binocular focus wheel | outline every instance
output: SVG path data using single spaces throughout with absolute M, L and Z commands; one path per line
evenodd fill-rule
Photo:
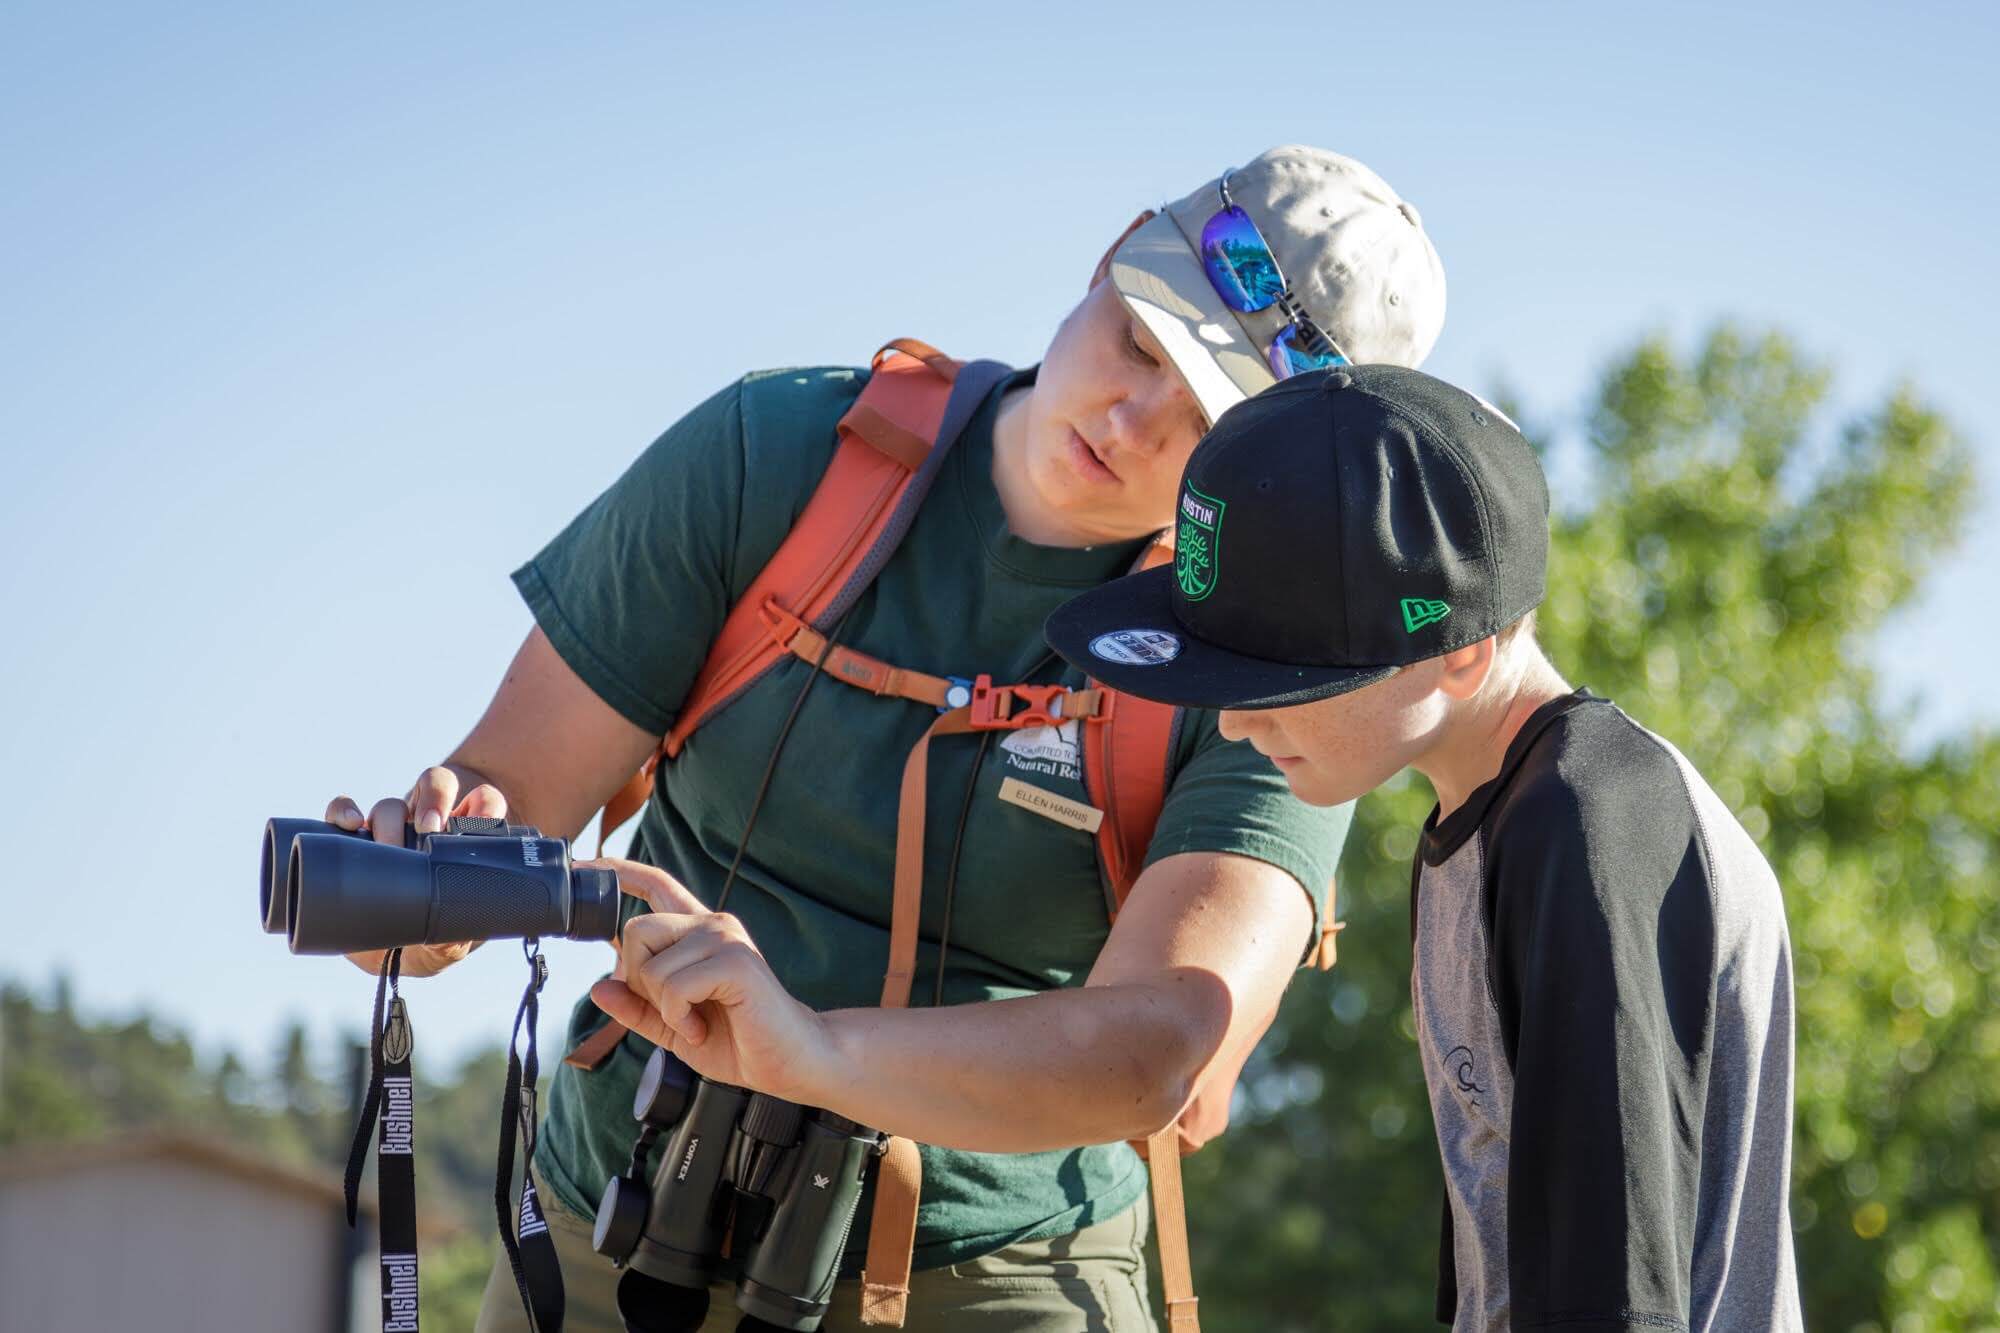
M 637 1247 L 647 1220 L 650 1193 L 643 1182 L 621 1176 L 610 1181 L 600 1202 L 593 1231 L 593 1248 L 600 1254 L 622 1264 Z
M 447 820 L 445 832 L 455 835 L 493 835 L 506 836 L 512 834 L 515 826 L 511 826 L 505 818 L 474 816 L 453 816 Z M 519 826 L 526 836 L 539 836 L 539 832 L 527 826 Z

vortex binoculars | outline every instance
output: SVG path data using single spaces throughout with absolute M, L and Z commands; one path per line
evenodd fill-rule
M 460 817 L 449 819 L 442 833 L 418 834 L 406 825 L 404 847 L 375 842 L 367 832 L 352 832 L 319 820 L 275 818 L 266 825 L 261 872 L 260 909 L 265 931 L 285 934 L 294 954 L 333 954 L 498 938 L 558 937 L 608 941 L 617 937 L 619 885 L 611 869 L 572 866 L 564 840 L 543 837 L 538 829 L 497 819 Z
M 706 1316 L 710 1280 L 733 1277 L 744 1328 L 816 1329 L 826 1312 L 868 1168 L 883 1143 L 882 1136 L 838 1115 L 702 1078 L 662 1048 L 653 1050 L 633 1103 L 642 1128 L 629 1173 L 611 1179 L 600 1203 L 593 1239 L 596 1250 L 627 1269 L 617 1288 L 618 1309 L 630 1333 L 673 1333 L 698 1327 Z M 664 1151 L 650 1189 L 637 1174 L 653 1141 L 664 1137 Z

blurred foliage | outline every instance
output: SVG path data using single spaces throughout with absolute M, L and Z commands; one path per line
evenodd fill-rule
M 1795 959 L 1798 1033 L 1793 1212 L 1808 1327 L 1874 1333 L 2000 1328 L 1995 1296 L 2000 1250 L 2000 738 L 1982 733 L 1922 751 L 1909 741 L 1908 717 L 1884 707 L 1867 663 L 1886 626 L 1953 540 L 1970 507 L 1971 469 L 1964 443 L 1908 387 L 1829 434 L 1821 418 L 1830 378 L 1782 337 L 1719 328 L 1684 360 L 1662 338 L 1645 339 L 1606 372 L 1582 440 L 1589 486 L 1584 502 L 1558 506 L 1540 638 L 1564 676 L 1608 696 L 1687 753 L 1760 844 L 1784 885 Z M 1442 1183 L 1409 1011 L 1408 887 L 1416 835 L 1433 802 L 1427 783 L 1405 776 L 1362 801 L 1343 865 L 1341 965 L 1327 977 L 1301 976 L 1246 1078 L 1233 1130 L 1187 1164 L 1204 1325 L 1212 1330 L 1421 1328 L 1431 1312 Z M 1951 613 L 1971 615 L 1985 595 L 1970 588 Z
M 353 1062 L 366 1056 L 359 1043 L 347 1043 L 331 1062 L 346 1069 L 330 1080 L 303 1027 L 294 1022 L 282 1032 L 265 1076 L 256 1075 L 230 1050 L 204 1063 L 185 1036 L 143 1017 L 117 1021 L 86 1021 L 77 1016 L 67 983 L 59 980 L 47 1001 L 14 984 L 0 985 L 0 1153 L 31 1143 L 102 1138 L 128 1132 L 171 1128 L 222 1141 L 237 1150 L 316 1170 L 333 1183 L 342 1177 L 354 1127 Z M 498 1048 L 473 1056 L 442 1079 L 428 1079 L 418 1050 L 415 1148 L 423 1245 L 419 1269 L 425 1320 L 447 1329 L 472 1328 L 489 1269 L 498 1251 L 492 1184 L 506 1054 Z

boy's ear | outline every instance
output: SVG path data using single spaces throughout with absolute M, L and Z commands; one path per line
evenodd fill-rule
M 1476 695 L 1491 672 L 1497 653 L 1496 638 L 1489 636 L 1477 642 L 1442 656 L 1439 660 L 1442 670 L 1438 684 L 1439 689 L 1454 700 L 1464 701 Z
M 1109 265 L 1117 249 L 1137 230 L 1155 216 L 1155 211 L 1150 209 L 1141 213 L 1119 236 L 1106 251 L 1096 267 L 1088 287 L 1092 290 L 1108 276 Z

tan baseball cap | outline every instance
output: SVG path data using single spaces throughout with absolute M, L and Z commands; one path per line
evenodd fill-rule
M 1307 146 L 1285 146 L 1270 150 L 1227 174 L 1229 196 L 1253 220 L 1269 245 L 1300 308 L 1355 362 L 1418 367 L 1432 348 L 1445 320 L 1445 281 L 1442 265 L 1414 206 L 1404 201 L 1375 172 L 1351 158 Z M 1276 382 L 1267 358 L 1271 342 L 1290 320 L 1279 305 L 1249 314 L 1230 310 L 1208 279 L 1200 249 L 1204 227 L 1223 208 L 1220 176 L 1162 210 L 1127 237 L 1111 255 L 1108 277 L 1125 303 L 1161 343 L 1212 422 L 1230 407 Z

